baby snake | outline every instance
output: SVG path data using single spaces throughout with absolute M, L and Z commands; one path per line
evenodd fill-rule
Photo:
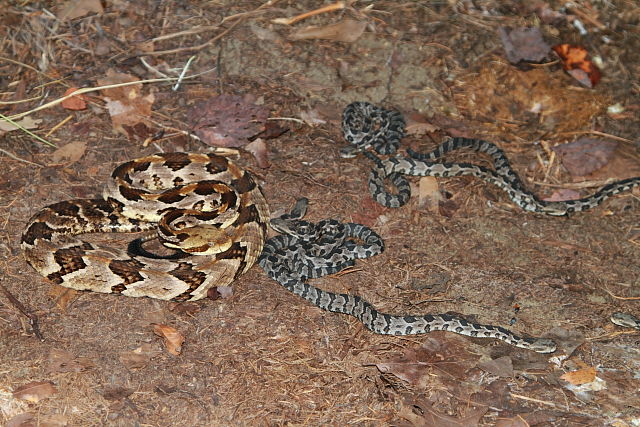
M 272 220 L 271 225 L 277 232 L 284 233 L 267 240 L 258 262 L 268 275 L 290 291 L 324 310 L 353 316 L 374 333 L 390 335 L 407 335 L 420 334 L 436 331 L 448 331 L 467 336 L 481 338 L 495 338 L 514 346 L 542 353 L 555 352 L 556 346 L 552 340 L 545 338 L 523 338 L 502 327 L 472 323 L 454 315 L 442 314 L 410 315 L 398 316 L 379 312 L 368 302 L 358 296 L 326 291 L 309 284 L 306 280 L 334 273 L 354 264 L 356 260 L 380 254 L 384 248 L 382 239 L 374 231 L 360 224 L 338 222 L 334 220 L 324 220 L 315 224 L 300 219 L 306 214 L 307 199 L 300 199 L 291 213 Z
M 460 138 L 450 138 L 430 153 L 417 153 L 408 149 L 409 157 L 397 156 L 382 160 L 366 149 L 372 146 L 379 154 L 388 154 L 395 153 L 405 132 L 405 123 L 401 114 L 396 111 L 387 110 L 365 102 L 354 102 L 346 107 L 343 113 L 342 127 L 345 138 L 351 145 L 341 151 L 342 157 L 353 157 L 358 152 L 362 152 L 375 163 L 369 178 L 369 189 L 376 202 L 387 207 L 399 207 L 407 203 L 411 195 L 409 183 L 403 175 L 446 177 L 469 175 L 475 176 L 495 185 L 504 191 L 514 203 L 526 211 L 556 216 L 561 216 L 594 208 L 610 197 L 640 185 L 640 177 L 635 177 L 608 184 L 590 196 L 575 200 L 552 202 L 542 200 L 526 189 L 519 177 L 512 169 L 504 152 L 494 144 L 480 139 Z M 490 155 L 494 165 L 494 170 L 468 163 L 446 163 L 434 161 L 450 152 L 465 148 Z M 395 194 L 386 191 L 384 181 L 387 177 L 398 190 Z

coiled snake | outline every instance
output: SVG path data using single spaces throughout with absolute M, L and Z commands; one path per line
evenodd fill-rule
M 182 301 L 202 299 L 212 286 L 229 284 L 253 265 L 262 251 L 269 214 L 268 205 L 251 174 L 241 169 L 225 157 L 214 154 L 180 153 L 163 153 L 144 157 L 124 163 L 115 169 L 101 199 L 81 199 L 64 201 L 45 207 L 30 219 L 23 233 L 21 242 L 26 260 L 42 275 L 56 283 L 70 288 L 138 297 L 146 296 L 165 300 Z M 156 231 L 160 240 L 165 246 L 182 251 L 178 257 L 156 258 L 129 255 L 123 250 L 96 245 L 79 239 L 78 234 L 86 233 Z
M 366 149 L 372 146 L 379 154 L 391 154 L 396 152 L 400 140 L 405 134 L 405 122 L 399 112 L 384 109 L 365 102 L 354 102 L 346 107 L 343 113 L 342 127 L 345 138 L 351 145 L 342 150 L 341 155 L 345 157 L 353 157 L 357 152 L 361 152 L 375 163 L 369 178 L 369 189 L 376 202 L 386 207 L 399 207 L 407 203 L 411 195 L 409 184 L 403 175 L 446 177 L 469 175 L 475 176 L 493 184 L 505 191 L 513 202 L 526 211 L 556 216 L 561 216 L 590 209 L 597 206 L 609 197 L 628 190 L 640 184 L 640 177 L 636 177 L 614 182 L 605 186 L 592 195 L 581 199 L 558 202 L 543 201 L 526 189 L 519 177 L 512 169 L 504 152 L 494 144 L 483 140 L 466 138 L 450 138 L 430 153 L 422 154 L 407 149 L 410 157 L 397 156 L 382 160 Z M 468 163 L 451 163 L 433 162 L 451 151 L 466 148 L 489 155 L 494 162 L 494 170 Z M 386 190 L 384 182 L 388 178 L 396 188 L 397 192 L 393 194 Z
M 334 220 L 325 220 L 316 224 L 301 220 L 307 209 L 307 199 L 300 199 L 290 214 L 271 220 L 271 227 L 283 234 L 268 239 L 258 263 L 269 276 L 290 291 L 324 310 L 351 315 L 356 318 L 371 331 L 379 334 L 396 335 L 424 334 L 433 331 L 448 331 L 467 336 L 499 339 L 511 345 L 543 353 L 555 352 L 556 346 L 552 340 L 544 338 L 523 338 L 502 327 L 472 323 L 458 317 L 446 314 L 433 314 L 410 316 L 395 316 L 377 311 L 371 304 L 358 296 L 325 291 L 309 284 L 306 280 L 334 273 L 354 264 L 355 260 L 369 257 L 381 253 L 384 248 L 382 240 L 374 231 L 360 224 L 338 222 Z

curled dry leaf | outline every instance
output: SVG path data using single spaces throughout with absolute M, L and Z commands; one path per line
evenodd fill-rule
M 270 167 L 270 162 L 268 154 L 267 146 L 262 138 L 258 138 L 245 146 L 246 150 L 252 154 L 256 160 L 259 167 L 264 168 Z
M 174 355 L 179 355 L 181 351 L 181 347 L 185 340 L 183 335 L 179 331 L 172 327 L 167 325 L 161 324 L 153 324 L 153 332 L 164 339 L 164 343 L 166 348 L 168 352 Z
M 74 163 L 80 160 L 86 150 L 88 144 L 84 141 L 74 141 L 63 146 L 54 151 L 51 155 L 51 160 L 55 163 L 59 163 L 63 162 L 68 163 Z
M 307 110 L 302 110 L 300 113 L 300 119 L 304 121 L 308 126 L 313 126 L 326 124 L 328 122 L 323 119 L 321 115 L 317 109 L 311 109 Z
M 351 19 L 343 19 L 343 20 L 335 24 L 319 27 L 316 26 L 304 28 L 296 31 L 289 35 L 289 39 L 294 40 L 317 39 L 321 39 L 337 41 L 351 43 L 355 41 L 362 35 L 367 24 L 363 21 L 358 21 Z
M 83 110 L 87 108 L 86 97 L 81 94 L 79 95 L 73 96 L 62 101 L 61 106 L 66 109 L 76 111 Z M 70 88 L 65 91 L 64 96 L 66 96 L 78 90 L 77 88 Z
M 48 381 L 42 381 L 40 382 L 31 382 L 17 388 L 13 391 L 13 395 L 15 398 L 25 400 L 32 403 L 36 403 L 43 399 L 50 397 L 58 391 L 54 384 Z

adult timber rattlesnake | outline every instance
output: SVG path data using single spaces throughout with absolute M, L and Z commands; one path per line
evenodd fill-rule
M 382 240 L 374 231 L 360 224 L 338 222 L 334 220 L 324 220 L 316 224 L 301 220 L 307 209 L 307 199 L 300 199 L 290 214 L 271 220 L 271 227 L 283 234 L 268 239 L 258 263 L 269 276 L 290 291 L 324 310 L 351 315 L 356 318 L 372 332 L 390 335 L 407 335 L 427 333 L 433 331 L 448 331 L 471 337 L 500 339 L 511 345 L 543 353 L 555 352 L 556 346 L 552 340 L 544 338 L 523 338 L 502 327 L 472 323 L 454 315 L 438 314 L 396 316 L 377 311 L 371 304 L 358 296 L 325 291 L 310 284 L 306 280 L 334 273 L 354 264 L 355 260 L 369 257 L 381 253 L 384 247 Z
M 101 199 L 81 199 L 64 201 L 47 206 L 30 219 L 23 233 L 21 242 L 26 260 L 42 275 L 56 283 L 70 288 L 138 297 L 146 296 L 165 300 L 184 301 L 202 299 L 212 286 L 226 285 L 245 272 L 255 263 L 263 248 L 269 216 L 268 206 L 259 187 L 251 175 L 224 157 L 216 154 L 181 153 L 162 153 L 136 159 L 120 165 L 113 172 Z M 165 246 L 182 251 L 178 257 L 158 258 L 130 255 L 123 250 L 96 245 L 79 239 L 77 234 L 90 233 L 155 231 Z
M 597 206 L 609 197 L 640 185 L 640 177 L 626 179 L 608 184 L 590 196 L 576 200 L 557 202 L 544 201 L 526 189 L 519 177 L 512 169 L 504 152 L 492 143 L 483 140 L 466 138 L 450 138 L 430 153 L 423 154 L 408 150 L 409 157 L 397 156 L 382 160 L 366 149 L 372 147 L 380 154 L 394 154 L 405 131 L 405 123 L 401 114 L 396 111 L 383 109 L 366 102 L 354 102 L 346 107 L 343 113 L 342 127 L 345 138 L 351 145 L 342 150 L 341 155 L 345 157 L 353 157 L 360 152 L 373 161 L 374 166 L 369 179 L 369 188 L 373 197 L 378 203 L 388 207 L 399 207 L 407 203 L 411 194 L 409 184 L 403 175 L 446 177 L 469 175 L 478 177 L 497 186 L 506 192 L 511 200 L 525 211 L 540 213 L 555 216 L 561 216 L 590 209 Z M 434 161 L 451 151 L 466 148 L 489 155 L 494 162 L 494 170 L 468 163 L 446 163 Z M 386 190 L 384 182 L 388 178 L 396 188 L 397 192 L 393 194 Z

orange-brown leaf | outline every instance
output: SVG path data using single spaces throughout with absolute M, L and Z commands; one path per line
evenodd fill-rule
M 552 47 L 552 48 L 561 59 L 563 64 L 563 68 L 583 85 L 592 88 L 598 83 L 601 77 L 601 73 L 597 66 L 589 59 L 589 55 L 586 49 L 582 46 L 567 44 L 560 44 Z
M 181 347 L 185 339 L 183 335 L 179 331 L 172 327 L 167 325 L 161 324 L 153 324 L 153 330 L 155 334 L 163 338 L 165 346 L 168 352 L 174 355 L 179 355 L 181 351 Z
M 13 396 L 18 399 L 26 400 L 32 403 L 36 403 L 43 399 L 50 397 L 57 392 L 56 387 L 50 381 L 34 381 L 16 388 L 13 392 Z
M 81 94 L 79 95 L 73 96 L 69 98 L 62 101 L 61 106 L 66 109 L 75 111 L 82 110 L 86 109 L 87 107 L 86 97 Z M 63 94 L 66 96 L 78 90 L 77 88 L 70 88 Z
M 560 378 L 574 385 L 580 385 L 590 383 L 594 381 L 596 377 L 596 371 L 595 367 L 587 367 L 574 371 L 568 372 L 561 376 Z

